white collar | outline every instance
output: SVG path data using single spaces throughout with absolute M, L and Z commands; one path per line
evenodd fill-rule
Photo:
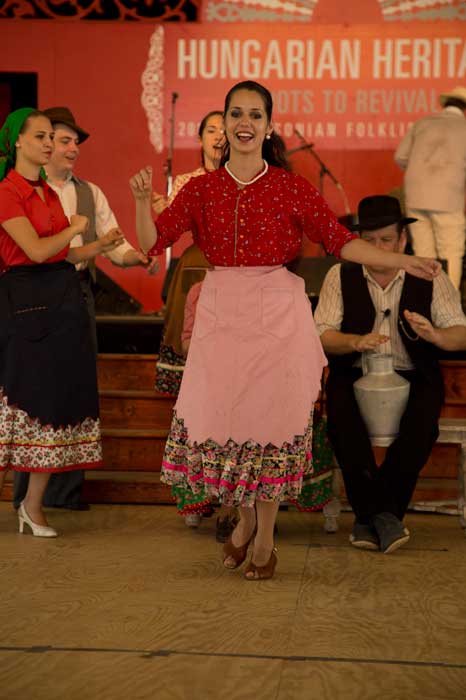
M 386 292 L 391 289 L 391 287 L 395 284 L 398 279 L 403 283 L 405 278 L 405 270 L 399 269 L 396 275 L 385 288 L 382 288 L 380 284 L 377 282 L 364 265 L 362 267 L 364 276 L 367 280 L 381 289 Z

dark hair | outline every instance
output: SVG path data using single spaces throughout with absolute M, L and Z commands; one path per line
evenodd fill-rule
M 219 116 L 223 117 L 223 113 L 219 110 L 214 110 L 205 115 L 200 123 L 198 131 L 198 135 L 200 139 L 201 138 L 205 129 L 207 125 L 208 120 L 213 116 Z
M 283 168 L 290 171 L 291 169 L 286 156 L 285 144 L 279 135 L 272 131 L 269 139 L 264 140 L 262 148 L 262 156 L 270 165 Z M 262 85 L 254 81 L 247 80 L 236 84 L 230 89 L 225 98 L 224 113 L 224 119 L 229 108 L 233 94 L 240 90 L 248 90 L 252 92 L 256 92 L 262 99 L 267 117 L 269 123 L 272 119 L 273 105 L 273 101 L 271 93 Z M 223 165 L 229 158 L 229 146 L 228 141 L 226 141 L 221 163 Z
M 215 110 L 206 114 L 201 121 L 199 126 L 198 133 L 199 138 L 202 138 L 203 133 L 207 125 L 208 120 L 213 116 L 218 116 L 223 117 L 223 113 L 219 110 Z M 202 166 L 205 166 L 205 162 L 204 153 L 203 149 L 201 147 L 201 158 Z
M 444 108 L 450 106 L 456 107 L 462 110 L 462 111 L 466 110 L 466 102 L 458 98 L 452 97 L 448 97 L 445 101 L 443 106 Z

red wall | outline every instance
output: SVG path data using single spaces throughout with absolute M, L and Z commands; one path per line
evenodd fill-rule
M 167 154 L 157 155 L 149 141 L 145 114 L 141 105 L 141 76 L 146 64 L 150 38 L 155 25 L 146 23 L 81 22 L 2 20 L 0 24 L 0 37 L 2 48 L 0 71 L 38 72 L 39 81 L 39 108 L 66 105 L 74 112 L 78 123 L 91 132 L 91 138 L 83 145 L 77 173 L 97 183 L 105 192 L 128 239 L 136 244 L 133 222 L 133 205 L 128 185 L 129 177 L 143 165 L 151 163 L 154 167 L 156 187 L 164 191 L 163 165 Z M 359 199 L 365 195 L 386 192 L 401 183 L 402 177 L 394 162 L 392 151 L 318 151 L 320 155 L 346 190 L 352 211 L 356 210 Z M 164 277 L 163 260 L 160 275 L 150 278 L 140 269 L 122 271 L 101 258 L 99 265 L 133 296 L 142 302 L 146 311 L 161 308 L 160 291 Z M 199 151 L 175 150 L 173 173 L 186 172 L 198 166 Z M 294 169 L 318 185 L 318 168 L 309 155 L 298 153 L 292 159 Z M 324 193 L 337 215 L 344 214 L 343 199 L 331 182 L 326 180 Z M 224 95 L 212 95 L 214 109 L 221 104 Z M 174 250 L 175 256 L 182 246 L 178 244 Z

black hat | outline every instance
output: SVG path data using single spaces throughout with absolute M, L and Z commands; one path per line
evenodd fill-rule
M 54 107 L 43 110 L 43 114 L 50 119 L 52 125 L 59 123 L 61 123 L 73 129 L 78 135 L 80 143 L 84 142 L 89 136 L 89 133 L 77 125 L 73 113 L 66 107 Z
M 405 225 L 417 221 L 417 219 L 403 216 L 401 210 L 400 204 L 397 198 L 387 195 L 373 195 L 365 198 L 361 200 L 358 206 L 358 223 L 349 226 L 352 231 L 369 231 L 379 229 L 394 224 L 398 224 Z

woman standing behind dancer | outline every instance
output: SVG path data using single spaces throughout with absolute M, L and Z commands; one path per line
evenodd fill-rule
M 4 268 L 0 276 L 0 491 L 6 469 L 30 472 L 29 486 L 24 500 L 18 510 L 20 532 L 28 525 L 36 537 L 55 537 L 58 533 L 49 526 L 42 510 L 42 497 L 51 473 L 101 466 L 101 452 L 95 359 L 91 343 L 87 309 L 81 293 L 79 279 L 72 264 L 112 249 L 121 243 L 121 235 L 113 233 L 89 245 L 69 250 L 70 240 L 87 229 L 87 218 L 79 215 L 71 217 L 71 225 L 65 216 L 57 195 L 50 189 L 41 175 L 41 168 L 49 162 L 53 148 L 53 131 L 49 119 L 39 112 L 24 107 L 9 115 L 0 133 L 0 256 Z
M 162 341 L 160 345 L 155 386 L 155 390 L 170 396 L 178 395 L 185 363 L 185 356 L 181 344 L 185 304 L 188 292 L 192 286 L 203 279 L 209 264 L 198 245 L 192 244 L 183 253 L 178 262 L 168 290 L 165 317 L 165 324 Z M 202 166 L 192 172 L 180 175 L 175 178 L 173 189 L 169 197 L 154 193 L 153 198 L 153 210 L 159 215 L 174 199 L 184 185 L 191 179 L 215 170 L 219 167 L 225 140 L 223 128 L 223 115 L 221 111 L 211 111 L 201 121 L 198 132 L 201 149 Z M 176 498 L 178 514 L 184 517 L 185 524 L 191 528 L 198 528 L 203 516 L 209 516 L 213 514 L 212 498 L 202 490 L 194 494 L 190 486 L 172 485 L 172 494 Z M 223 542 L 229 537 L 236 521 L 230 509 L 222 507 L 216 522 L 216 540 Z
M 224 503 L 239 505 L 241 520 L 224 548 L 224 566 L 234 569 L 245 561 L 250 543 L 254 539 L 253 553 L 244 575 L 249 581 L 272 577 L 276 563 L 272 534 L 280 500 L 294 500 L 301 490 L 303 476 L 307 473 L 312 433 L 312 410 L 319 391 L 322 368 L 327 363 L 314 325 L 310 305 L 304 291 L 304 282 L 281 266 L 298 254 L 303 233 L 316 242 L 323 242 L 328 252 L 365 264 L 391 264 L 428 279 L 439 272 L 438 262 L 379 251 L 342 227 L 316 189 L 302 177 L 287 172 L 279 167 L 283 157 L 274 148 L 271 95 L 263 86 L 249 80 L 235 85 L 226 96 L 224 120 L 229 152 L 225 167 L 187 183 L 174 202 L 158 219 L 156 229 L 151 216 L 151 168 L 145 168 L 130 180 L 136 203 L 136 218 L 139 241 L 144 250 L 159 253 L 189 228 L 214 269 L 206 274 L 198 304 L 191 345 L 165 453 L 163 479 L 169 483 L 180 483 L 218 495 Z
M 202 280 L 209 264 L 201 250 L 196 245 L 190 245 L 179 260 L 168 290 L 163 336 L 160 346 L 155 387 L 157 391 L 172 396 L 178 395 L 185 360 L 181 345 L 181 337 L 185 300 L 190 287 L 195 283 Z M 192 179 L 217 169 L 220 164 L 225 139 L 223 131 L 223 116 L 221 111 L 211 111 L 203 118 L 199 126 L 198 135 L 201 146 L 202 165 L 194 171 L 180 175 L 175 178 L 172 191 L 168 198 L 158 193 L 153 193 L 153 209 L 159 216 L 165 208 L 171 204 L 184 185 Z M 185 273 L 185 267 L 189 267 L 189 275 Z

